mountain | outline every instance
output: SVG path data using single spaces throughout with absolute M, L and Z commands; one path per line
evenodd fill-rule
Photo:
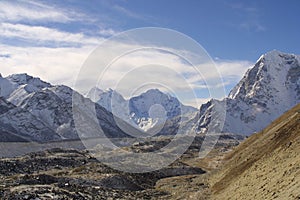
M 261 56 L 253 67 L 247 71 L 245 75 L 241 80 L 231 91 L 228 97 L 222 100 L 211 100 L 205 104 L 202 105 L 196 119 L 198 126 L 198 131 L 206 131 L 210 127 L 210 131 L 219 131 L 221 130 L 214 130 L 216 120 L 211 120 L 221 113 L 216 112 L 216 107 L 221 105 L 226 108 L 226 115 L 224 125 L 221 132 L 240 133 L 248 135 L 261 130 L 282 114 L 300 102 L 300 56 L 280 52 L 274 50 Z
M 4 78 L 0 75 L 0 96 L 5 98 L 11 102 L 16 105 L 22 101 L 26 96 L 43 88 L 51 86 L 50 85 L 50 84 L 40 80 L 39 78 L 35 78 L 30 76 L 26 74 L 14 74 Z
M 88 117 L 94 115 L 93 123 L 81 128 L 83 137 L 97 136 L 94 124 L 100 124 L 107 137 L 129 137 L 128 133 L 133 134 L 153 135 L 157 133 L 161 135 L 170 134 L 176 134 L 179 129 L 182 134 L 195 128 L 199 132 L 209 131 L 214 132 L 225 132 L 249 135 L 254 132 L 258 132 L 284 112 L 300 102 L 300 57 L 292 54 L 288 54 L 277 51 L 272 51 L 261 56 L 253 67 L 248 70 L 240 82 L 233 88 L 228 97 L 222 100 L 213 99 L 201 106 L 199 112 L 195 108 L 183 105 L 177 98 L 162 92 L 157 89 L 151 89 L 137 96 L 127 99 L 123 98 L 121 94 L 111 89 L 104 91 L 94 88 L 90 91 L 87 98 L 66 86 L 60 85 L 52 85 L 40 79 L 24 74 L 16 74 L 5 77 L 0 76 L 0 93 L 2 113 L 0 117 L 1 130 L 8 140 L 28 140 L 45 141 L 61 139 L 75 139 L 79 137 L 74 120 L 74 108 L 78 114 L 83 114 Z M 74 94 L 80 99 L 79 104 L 73 105 Z M 222 118 L 226 118 L 222 127 Z M 220 112 L 226 108 L 226 113 Z
M 87 107 L 82 106 L 78 106 L 80 113 L 92 113 L 95 109 L 96 123 L 100 124 L 103 130 L 108 137 L 128 137 L 128 134 L 121 130 L 116 123 L 114 116 L 100 105 L 92 103 L 92 101 L 84 97 L 67 86 L 61 85 L 54 86 L 39 79 L 25 74 L 15 74 L 4 78 L 0 76 L 0 87 L 1 109 L 2 112 L 7 111 L 0 116 L 0 121 L 2 132 L 7 134 L 11 133 L 31 141 L 43 141 L 67 139 L 74 139 L 78 138 L 78 133 L 75 127 L 73 116 L 73 104 L 72 99 L 74 94 L 83 100 L 83 105 L 92 105 Z M 83 131 L 83 135 L 89 136 L 93 133 Z
M 300 104 L 285 113 L 260 132 L 252 135 L 237 147 L 225 157 L 225 164 L 221 167 L 219 171 L 215 172 L 210 179 L 210 183 L 213 195 L 211 199 L 299 199 L 300 195 L 299 189 L 300 185 Z
M 92 101 L 96 102 L 107 110 L 111 112 L 119 107 L 125 107 L 127 104 L 129 102 L 125 100 L 121 94 L 116 91 L 115 91 L 110 88 L 104 91 L 96 87 L 95 87 L 91 89 L 86 96 L 92 100 Z M 112 97 L 113 99 L 113 105 L 112 102 Z
M 0 97 L 0 125 L 1 141 L 3 142 L 12 141 L 16 142 L 21 141 L 37 141 L 42 142 L 46 141 L 57 140 L 61 137 L 56 133 L 41 120 L 25 109 L 18 107 L 7 101 L 2 97 Z
M 87 95 L 87 97 L 91 99 L 95 102 L 102 106 L 113 113 L 120 118 L 124 120 L 130 124 L 141 129 L 145 131 L 149 131 L 157 126 L 163 125 L 169 119 L 169 126 L 172 124 L 170 120 L 179 116 L 190 117 L 187 119 L 191 119 L 198 110 L 190 106 L 186 106 L 181 103 L 178 99 L 170 95 L 164 93 L 157 89 L 151 89 L 137 96 L 132 97 L 127 100 L 119 93 L 111 89 L 104 91 L 96 87 L 91 89 Z

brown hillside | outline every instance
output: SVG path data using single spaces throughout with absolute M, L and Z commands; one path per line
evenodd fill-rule
M 225 158 L 225 163 L 221 169 L 211 177 L 210 183 L 213 195 L 212 199 L 300 199 L 300 104 L 281 116 L 262 131 L 251 136 L 241 144 Z

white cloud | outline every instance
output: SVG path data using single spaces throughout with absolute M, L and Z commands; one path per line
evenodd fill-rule
M 27 20 L 34 21 L 40 21 L 44 22 L 46 21 L 61 22 L 65 22 L 74 20 L 74 16 L 70 16 L 70 14 L 65 14 L 68 12 L 65 12 L 57 8 L 47 5 L 33 1 L 16 1 L 18 2 L 12 1 L 1 1 L 0 4 L 0 20 L 3 21 L 9 21 L 14 22 Z
M 267 30 L 267 29 L 262 23 L 261 17 L 263 13 L 264 12 L 261 12 L 259 8 L 254 6 L 250 6 L 244 3 L 239 3 L 232 3 L 228 5 L 234 10 L 239 12 L 240 14 L 240 18 L 243 20 L 238 24 L 238 28 L 248 31 L 262 32 Z
M 162 26 L 161 25 L 160 21 L 156 18 L 152 16 L 148 15 L 144 14 L 146 13 L 141 14 L 136 12 L 134 12 L 120 5 L 116 4 L 113 4 L 109 6 L 114 10 L 120 13 L 121 14 L 126 15 L 124 16 L 129 17 L 133 19 L 140 20 L 153 24 L 158 26 Z
M 102 36 L 112 36 L 118 33 L 118 32 L 110 28 L 108 29 L 100 29 L 99 34 Z
M 4 77 L 5 76 L 16 73 L 27 73 L 32 76 L 39 77 L 44 80 L 50 82 L 54 84 L 64 84 L 72 86 L 76 76 L 81 66 L 89 54 L 95 47 L 90 46 L 86 46 L 81 48 L 58 48 L 36 47 L 16 47 L 4 45 L 0 45 L 0 49 L 5 49 L 5 53 L 10 55 L 10 57 L 0 57 L 0 62 L 1 64 L 0 71 Z
M 1 25 L 0 23 L 0 35 L 3 37 L 8 37 L 19 38 L 37 42 L 55 42 L 59 43 L 62 42 L 66 43 L 83 44 L 99 44 L 99 43 L 103 38 L 96 39 L 98 38 L 93 38 L 85 36 L 83 33 L 73 33 L 61 31 L 54 29 L 46 27 L 40 26 L 32 26 L 21 24 L 2 23 Z
M 219 60 L 215 62 L 220 73 L 224 80 L 229 80 L 232 82 L 236 82 L 240 80 L 244 75 L 247 70 L 252 66 L 254 65 L 254 63 L 249 61 L 239 60 Z
M 189 105 L 199 109 L 200 107 L 198 106 L 206 103 L 212 98 L 196 98 L 194 99 L 187 99 L 184 103 L 187 105 Z
M 254 20 L 250 20 L 248 21 L 243 22 L 240 24 L 240 28 L 245 30 L 248 31 L 253 31 L 253 30 L 257 32 L 262 32 L 267 30 L 268 29 L 259 22 Z
M 197 83 L 202 81 L 205 79 L 211 79 L 215 78 L 219 76 L 223 79 L 225 83 L 232 82 L 236 82 L 240 80 L 247 70 L 248 69 L 253 65 L 253 63 L 249 61 L 239 60 L 219 60 L 219 59 L 214 61 L 216 69 L 217 69 L 218 73 L 217 72 L 211 73 L 212 71 L 206 69 L 209 69 L 214 66 L 210 64 L 205 63 L 201 65 L 199 65 L 200 70 L 201 68 L 202 77 L 197 75 L 190 78 L 190 82 Z
M 139 19 L 144 19 L 144 17 L 140 15 L 125 8 L 119 5 L 115 4 L 114 6 L 113 4 L 113 9 L 114 9 L 121 13 L 126 14 L 124 15 L 128 16 L 132 18 Z

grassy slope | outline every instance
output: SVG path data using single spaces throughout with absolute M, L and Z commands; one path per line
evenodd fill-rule
M 300 104 L 299 104 L 270 124 L 267 128 L 260 132 L 251 136 L 244 142 L 237 147 L 234 151 L 227 155 L 225 163 L 221 170 L 211 177 L 210 183 L 213 194 L 212 199 L 272 199 L 276 198 L 283 199 L 293 199 L 300 198 Z

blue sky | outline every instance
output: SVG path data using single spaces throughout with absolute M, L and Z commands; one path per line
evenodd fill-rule
M 175 1 L 168 0 L 160 1 L 132 0 L 106 1 L 91 0 L 87 1 L 62 1 L 58 0 L 50 1 L 5 1 L 0 1 L 0 51 L 1 73 L 5 75 L 16 73 L 25 72 L 42 78 L 53 83 L 72 85 L 74 78 L 80 67 L 89 54 L 94 50 L 101 41 L 115 34 L 132 28 L 149 27 L 160 27 L 173 29 L 183 33 L 192 38 L 202 45 L 216 62 L 222 75 L 225 79 L 227 92 L 236 84 L 246 70 L 258 59 L 260 55 L 274 49 L 290 53 L 300 54 L 299 36 L 300 32 L 299 22 L 300 16 L 300 1 L 295 0 L 283 1 L 241 1 L 219 0 L 203 1 L 193 0 L 185 1 L 181 0 Z M 203 101 L 210 97 L 200 95 Z
M 214 57 L 219 57 L 223 59 L 238 59 L 255 60 L 260 54 L 273 49 L 296 53 L 300 54 L 300 48 L 298 44 L 300 31 L 299 23 L 300 15 L 299 10 L 300 6 L 300 2 L 296 0 L 284 1 L 227 1 L 222 0 L 200 1 L 173 1 L 169 0 L 163 1 L 143 1 L 136 0 L 130 1 L 119 2 L 118 7 L 126 9 L 128 13 L 126 18 L 126 11 L 118 14 L 118 9 L 111 12 L 115 14 L 119 26 L 124 29 L 142 26 L 156 26 L 167 27 L 185 33 L 199 42 Z

